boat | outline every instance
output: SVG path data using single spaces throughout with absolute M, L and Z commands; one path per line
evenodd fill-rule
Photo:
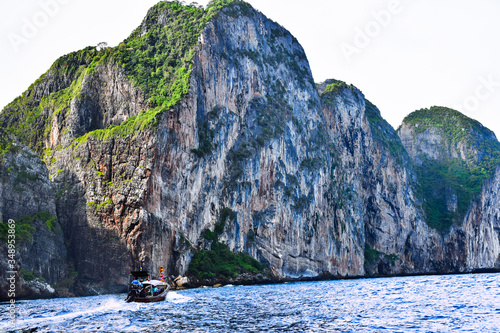
M 131 274 L 133 280 L 130 285 L 129 292 L 125 301 L 130 302 L 147 303 L 163 301 L 165 300 L 170 287 L 167 281 L 163 277 L 163 270 L 161 270 L 161 277 L 157 280 L 149 278 L 149 272 L 141 270 L 139 271 L 132 271 Z

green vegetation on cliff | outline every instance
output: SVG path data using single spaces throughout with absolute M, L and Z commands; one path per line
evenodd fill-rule
M 56 223 L 56 217 L 50 215 L 50 213 L 41 211 L 31 216 L 24 216 L 15 220 L 15 228 L 16 242 L 20 242 L 27 241 L 31 242 L 33 238 L 32 233 L 37 229 L 32 225 L 38 221 L 44 223 L 46 227 L 50 230 L 54 232 L 57 230 Z M 6 242 L 8 238 L 8 233 L 9 227 L 8 223 L 4 222 L 0 224 L 0 240 Z
M 248 255 L 243 253 L 234 253 L 224 243 L 216 242 L 212 246 L 211 250 L 199 250 L 195 252 L 188 269 L 189 274 L 199 279 L 222 278 L 233 278 L 242 273 L 255 273 L 262 272 L 266 267 L 265 265 L 259 262 Z
M 140 87 L 149 99 L 150 106 L 158 111 L 166 110 L 175 104 L 187 93 L 189 81 L 190 65 L 197 39 L 205 24 L 205 11 L 201 8 L 189 6 L 184 6 L 174 2 L 160 2 L 149 10 L 148 14 L 141 25 L 122 43 L 117 47 L 113 54 L 119 65 L 124 68 L 130 80 Z
M 118 135 L 124 137 L 157 123 L 157 116 L 175 105 L 188 93 L 190 76 L 192 69 L 192 61 L 195 47 L 198 42 L 198 37 L 209 20 L 218 14 L 222 8 L 237 0 L 214 0 L 209 3 L 206 10 L 195 5 L 182 5 L 179 1 L 169 2 L 161 2 L 151 8 L 142 23 L 126 40 L 110 51 L 110 59 L 122 67 L 130 80 L 143 91 L 148 99 L 149 109 L 141 112 L 136 116 L 132 116 L 120 125 L 94 131 L 82 137 L 79 141 L 85 140 L 89 135 L 102 140 Z M 98 62 L 108 61 L 108 57 L 101 57 Z
M 446 158 L 432 159 L 420 154 L 423 164 L 415 167 L 419 184 L 418 193 L 422 200 L 427 223 L 442 234 L 446 233 L 453 224 L 461 222 L 474 199 L 480 192 L 485 181 L 493 176 L 496 168 L 500 163 L 500 145 L 493 133 L 478 122 L 454 110 L 443 107 L 432 107 L 428 109 L 423 109 L 416 111 L 409 115 L 403 120 L 403 124 L 411 126 L 415 137 L 413 141 L 418 142 L 417 136 L 424 135 L 428 129 L 434 129 L 443 139 L 439 149 Z M 468 156 L 462 156 L 459 152 L 460 148 Z
M 28 282 L 38 279 L 42 282 L 46 283 L 45 279 L 37 274 L 31 271 L 29 271 L 23 268 L 21 268 L 21 272 L 24 279 L 24 280 Z
M 94 47 L 88 47 L 82 50 L 68 54 L 58 59 L 45 74 L 38 79 L 20 96 L 6 106 L 0 115 L 0 126 L 5 130 L 6 134 L 16 138 L 22 143 L 28 146 L 37 153 L 42 154 L 44 147 L 44 141 L 49 139 L 52 128 L 52 119 L 63 110 L 69 111 L 69 105 L 72 99 L 76 97 L 81 87 L 81 83 L 86 71 L 87 66 L 92 62 L 93 57 L 99 55 Z
M 374 265 L 378 262 L 379 258 L 383 253 L 375 249 L 371 248 L 371 246 L 367 243 L 365 243 L 364 254 L 364 263 L 365 269 L 370 266 Z
M 365 243 L 364 254 L 364 264 L 365 270 L 369 270 L 372 267 L 378 264 L 381 258 L 382 259 L 383 258 L 389 262 L 394 266 L 396 262 L 396 261 L 400 260 L 400 256 L 393 254 L 387 254 L 383 252 L 377 250 L 373 248 L 367 243 Z
M 332 106 L 335 104 L 335 100 L 340 93 L 345 89 L 349 89 L 353 92 L 356 88 L 351 84 L 349 85 L 343 81 L 338 80 L 334 79 L 330 79 L 326 81 L 321 85 L 317 85 L 321 96 L 321 100 L 324 105 L 328 106 Z
M 388 149 L 393 158 L 401 165 L 408 159 L 404 157 L 407 155 L 403 145 L 402 144 L 400 139 L 397 134 L 388 122 L 382 118 L 379 111 L 376 106 L 366 99 L 365 100 L 365 114 L 370 125 L 374 141 L 381 143 L 384 147 Z
M 202 233 L 205 239 L 212 242 L 210 250 L 203 249 L 201 250 L 196 250 L 188 268 L 188 273 L 198 279 L 223 278 L 235 278 L 238 274 L 247 272 L 252 273 L 257 273 L 264 270 L 266 266 L 245 253 L 235 253 L 230 250 L 226 244 L 218 241 L 220 235 L 221 235 L 228 220 L 234 220 L 237 214 L 229 208 L 225 207 L 220 212 L 219 220 L 215 227 L 213 232 L 207 229 Z
M 0 167 L 3 167 L 4 159 L 4 155 L 10 152 L 13 153 L 18 152 L 21 148 L 14 144 L 13 145 L 12 139 L 6 134 L 4 129 L 0 127 Z
M 339 93 L 340 89 L 344 87 L 349 87 L 345 82 L 337 80 L 334 81 L 334 82 L 327 85 L 323 93 L 327 94 L 328 93 Z
M 444 140 L 442 149 L 450 152 L 457 151 L 460 145 L 467 147 L 469 154 L 465 157 L 465 161 L 470 168 L 479 167 L 483 168 L 489 175 L 500 162 L 500 144 L 496 138 L 494 133 L 475 120 L 470 118 L 455 110 L 444 107 L 439 107 L 435 106 L 428 109 L 421 109 L 410 114 L 403 120 L 403 124 L 409 125 L 413 128 L 415 135 L 421 134 L 431 128 L 436 128 Z M 474 155 L 473 151 L 479 153 Z
M 480 193 L 482 185 L 489 176 L 487 172 L 481 168 L 470 169 L 465 162 L 459 159 L 451 159 L 446 161 L 430 160 L 424 161 L 422 165 L 415 168 L 419 182 L 418 193 L 423 200 L 423 207 L 426 214 L 426 221 L 429 226 L 437 230 L 442 234 L 446 233 L 454 223 L 459 223 L 465 215 L 474 197 Z
M 476 120 L 472 119 L 457 111 L 446 107 L 433 106 L 429 109 L 421 109 L 413 112 L 404 118 L 403 123 L 409 125 L 413 125 L 416 134 L 422 133 L 431 128 L 440 128 L 443 136 L 449 144 L 454 144 L 460 142 L 464 142 L 474 144 L 479 134 L 482 137 L 492 137 L 493 133 Z
M 211 241 L 217 241 L 219 236 L 221 235 L 225 227 L 227 219 L 228 220 L 234 220 L 236 217 L 236 212 L 227 207 L 225 207 L 221 210 L 218 223 L 216 224 L 213 232 L 208 229 L 207 228 L 204 232 L 204 238 Z

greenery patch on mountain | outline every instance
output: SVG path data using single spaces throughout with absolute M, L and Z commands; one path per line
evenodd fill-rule
M 266 266 L 245 253 L 233 253 L 225 243 L 215 242 L 212 246 L 211 250 L 199 250 L 195 252 L 188 269 L 189 274 L 199 279 L 224 278 L 233 278 L 242 273 L 258 273 L 263 271 L 266 267 Z
M 335 99 L 338 95 L 344 89 L 350 89 L 352 90 L 357 89 L 353 85 L 349 85 L 343 81 L 334 79 L 329 79 L 322 84 L 316 85 L 319 91 L 321 96 L 321 100 L 324 105 L 328 105 L 333 106 L 335 103 Z
M 242 273 L 258 273 L 264 270 L 266 266 L 245 253 L 233 253 L 224 242 L 219 242 L 219 237 L 223 231 L 227 221 L 236 219 L 236 213 L 229 208 L 225 207 L 221 210 L 218 223 L 216 224 L 213 232 L 208 229 L 204 231 L 203 235 L 205 239 L 212 242 L 210 250 L 202 249 L 196 250 L 188 268 L 188 273 L 192 276 L 199 279 L 224 278 L 233 278 Z
M 15 224 L 15 233 L 17 242 L 29 241 L 31 242 L 33 238 L 33 232 L 37 229 L 32 225 L 38 221 L 43 222 L 50 231 L 56 231 L 56 217 L 52 216 L 47 212 L 39 212 L 31 216 L 26 216 L 16 219 Z M 8 238 L 9 225 L 6 221 L 0 224 L 0 240 L 7 242 Z

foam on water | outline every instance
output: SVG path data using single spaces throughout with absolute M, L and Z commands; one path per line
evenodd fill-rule
M 127 303 L 117 296 L 111 295 L 106 296 L 80 298 L 75 302 L 71 302 L 77 298 L 58 300 L 63 304 L 58 304 L 57 300 L 45 300 L 54 304 L 53 311 L 38 311 L 39 307 L 38 303 L 44 303 L 43 300 L 32 301 L 31 307 L 25 307 L 24 305 L 31 302 L 18 302 L 19 312 L 16 328 L 48 326 L 57 326 L 66 323 L 76 321 L 76 319 L 82 320 L 105 315 L 105 314 L 114 313 L 121 311 L 134 311 L 138 310 L 138 304 L 134 303 Z M 0 328 L 4 329 L 11 328 L 8 323 L 0 322 Z M 87 302 L 81 302 L 82 299 L 87 299 Z
M 166 299 L 168 301 L 176 304 L 180 303 L 184 303 L 188 302 L 192 300 L 192 298 L 178 293 L 173 291 L 169 291 Z

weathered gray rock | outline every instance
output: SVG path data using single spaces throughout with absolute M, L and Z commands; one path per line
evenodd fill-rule
M 338 86 L 333 92 L 323 92 L 322 97 L 323 111 L 332 140 L 336 147 L 337 158 L 340 165 L 336 177 L 341 180 L 343 197 L 353 198 L 347 208 L 346 216 L 355 217 L 363 233 L 356 241 L 362 252 L 358 254 L 369 275 L 410 274 L 420 272 L 431 272 L 435 270 L 430 263 L 439 253 L 431 244 L 440 244 L 439 235 L 425 224 L 414 191 L 415 180 L 409 159 L 394 130 L 380 115 L 378 109 L 365 99 L 362 93 L 354 87 L 338 82 Z M 373 249 L 371 258 L 366 259 L 365 243 L 368 249 Z M 322 84 L 319 91 L 324 90 L 326 84 Z
M 11 218 L 17 223 L 15 243 L 15 248 L 16 293 L 16 297 L 46 297 L 55 294 L 55 290 L 47 284 L 54 285 L 69 277 L 69 264 L 67 260 L 67 251 L 64 241 L 62 229 L 58 222 L 55 202 L 56 192 L 48 177 L 49 173 L 44 163 L 30 149 L 15 143 L 6 153 L 0 156 L 0 173 L 1 177 L 0 188 L 0 219 L 4 227 Z M 0 240 L 0 260 L 2 267 L 0 274 L 0 299 L 7 300 L 7 278 L 12 270 L 8 263 L 8 247 L 4 240 Z M 27 276 L 23 272 L 38 278 L 39 284 L 30 282 Z M 2 237 L 8 238 L 3 233 Z M 45 287 L 41 288 L 42 283 Z
M 153 184 L 162 184 L 152 189 L 149 210 L 161 221 L 168 221 L 177 236 L 169 241 L 179 258 L 172 265 L 182 274 L 186 272 L 192 251 L 180 244 L 182 239 L 195 247 L 204 242 L 202 234 L 205 229 L 213 229 L 218 220 L 222 208 L 226 207 L 235 212 L 235 218 L 227 221 L 221 238 L 233 251 L 244 251 L 269 264 L 279 277 L 298 277 L 315 276 L 339 270 L 344 274 L 360 274 L 361 261 L 356 268 L 347 267 L 348 253 L 341 269 L 329 261 L 335 251 L 341 251 L 340 246 L 324 247 L 324 243 L 331 243 L 333 233 L 323 221 L 328 221 L 330 214 L 323 209 L 330 204 L 324 193 L 330 183 L 329 157 L 325 147 L 329 141 L 323 127 L 318 95 L 303 51 L 297 41 L 281 27 L 252 9 L 248 14 L 235 17 L 222 13 L 204 29 L 200 48 L 195 55 L 189 96 L 174 111 L 164 116 L 158 132 L 159 142 L 157 155 L 164 159 L 155 166 L 152 177 Z M 205 156 L 199 157 L 191 151 L 198 148 L 205 126 L 214 133 L 212 151 Z M 153 263 L 168 264 L 164 249 L 153 248 Z M 273 60 L 277 54 L 292 60 L 288 63 Z M 314 140 L 321 139 L 325 141 L 316 144 Z M 152 244 L 166 244 L 164 240 Z
M 143 93 L 132 85 L 124 73 L 123 69 L 119 68 L 115 63 L 109 62 L 104 66 L 100 66 L 92 73 L 85 75 L 82 79 L 81 86 L 75 97 L 73 97 L 70 103 L 70 111 L 63 121 L 57 122 L 61 129 L 67 128 L 69 138 L 79 137 L 87 133 L 97 129 L 103 129 L 113 125 L 118 125 L 130 117 L 139 114 L 140 111 L 147 109 L 147 104 Z M 53 134 L 58 133 L 53 130 Z
M 467 257 L 465 266 L 468 271 L 472 271 L 478 269 L 484 269 L 488 270 L 495 269 L 500 269 L 500 196 L 500 169 L 497 168 L 493 178 L 484 185 L 479 198 L 473 203 L 464 220 L 462 227 L 466 241 Z
M 470 173 L 475 173 L 477 169 L 481 170 L 481 175 L 488 172 L 484 168 L 491 168 L 491 163 L 495 163 L 500 150 L 500 146 L 494 134 L 476 121 L 450 109 L 435 107 L 428 110 L 420 110 L 406 118 L 398 130 L 399 136 L 415 165 L 425 168 L 434 165 L 463 165 L 460 177 L 469 182 L 458 185 L 462 187 L 473 186 L 466 176 Z M 481 184 L 478 193 L 473 195 L 470 201 L 464 201 L 468 192 L 450 186 L 442 193 L 437 194 L 446 204 L 441 211 L 448 211 L 449 216 L 453 216 L 453 225 L 443 236 L 443 260 L 437 267 L 440 272 L 456 271 L 461 272 L 489 269 L 498 269 L 500 252 L 499 245 L 500 232 L 498 218 L 498 165 L 485 182 Z M 421 114 L 426 114 L 427 118 L 422 118 Z

